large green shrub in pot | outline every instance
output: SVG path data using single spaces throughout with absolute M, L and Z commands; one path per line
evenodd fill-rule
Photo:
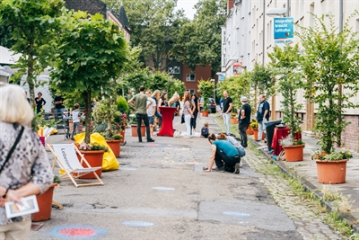
M 306 97 L 318 105 L 315 122 L 315 129 L 320 135 L 320 144 L 324 152 L 331 153 L 334 149 L 335 143 L 341 145 L 341 134 L 348 123 L 344 121 L 344 110 L 359 107 L 351 98 L 356 96 L 358 91 L 359 61 L 359 39 L 356 38 L 356 33 L 350 28 L 349 21 L 354 19 L 357 13 L 348 19 L 342 32 L 338 32 L 338 28 L 335 24 L 336 22 L 332 15 L 320 17 L 314 16 L 314 27 L 310 28 L 302 28 L 301 34 L 298 35 L 302 42 L 303 52 L 304 56 L 301 62 L 302 67 L 306 80 L 305 85 Z M 340 86 L 342 87 L 344 94 L 340 90 Z
M 291 135 L 291 141 L 294 142 L 294 134 L 301 132 L 300 123 L 301 125 L 301 118 L 295 114 L 302 109 L 303 105 L 298 103 L 297 95 L 297 91 L 303 87 L 302 75 L 300 72 L 300 62 L 301 56 L 298 45 L 293 46 L 287 45 L 283 49 L 277 46 L 274 49 L 273 53 L 268 54 L 271 60 L 270 65 L 274 74 L 278 77 L 278 85 L 277 87 L 283 98 L 282 99 L 281 103 L 283 107 L 283 116 L 282 121 L 285 122 L 290 129 Z

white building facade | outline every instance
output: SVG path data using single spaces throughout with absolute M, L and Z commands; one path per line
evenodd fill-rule
M 227 20 L 224 26 L 222 26 L 222 73 L 225 73 L 226 78 L 234 75 L 236 71 L 241 71 L 246 68 L 250 65 L 250 48 L 249 48 L 251 32 L 250 19 L 250 9 L 251 5 L 250 1 L 246 0 L 236 0 L 228 6 L 234 5 L 228 12 Z
M 234 59 L 243 62 L 243 67 L 251 71 L 256 63 L 267 65 L 270 61 L 268 54 L 272 52 L 274 45 L 273 22 L 274 18 L 265 14 L 271 8 L 286 8 L 289 2 L 289 17 L 293 17 L 296 24 L 305 27 L 313 27 L 314 23 L 313 14 L 318 16 L 327 15 L 333 15 L 335 21 L 339 27 L 340 9 L 340 0 L 248 0 L 240 1 L 236 0 L 242 4 L 250 4 L 249 10 L 247 9 L 246 19 L 246 23 L 241 23 L 242 17 L 234 14 L 236 8 L 243 5 L 233 5 L 225 26 L 222 31 L 224 37 L 222 40 L 222 72 L 226 72 L 226 76 L 230 76 L 230 60 Z M 342 135 L 342 141 L 347 148 L 359 151 L 359 109 L 345 109 L 346 120 L 351 122 Z M 304 98 L 303 90 L 299 90 L 297 95 L 299 102 L 303 103 L 304 107 L 298 114 L 303 120 L 302 130 L 311 130 L 314 125 L 315 106 Z M 349 16 L 353 14 L 355 10 L 359 11 L 359 0 L 343 0 L 343 21 L 345 23 Z M 271 120 L 282 118 L 281 105 L 281 97 L 280 94 L 269 99 L 272 110 Z M 244 41 L 241 39 L 237 40 L 235 36 L 236 32 L 243 27 L 243 24 L 251 27 L 242 33 L 251 35 L 247 36 L 243 36 Z M 359 32 L 359 15 L 349 21 L 349 25 L 353 30 Z M 355 103 L 359 103 L 359 94 L 351 100 Z M 298 37 L 294 37 L 294 43 L 300 44 Z M 295 27 L 294 31 L 300 32 L 300 27 Z M 235 20 L 236 17 L 241 19 Z M 245 5 L 246 9 L 249 6 Z M 244 55 L 243 50 L 246 52 Z

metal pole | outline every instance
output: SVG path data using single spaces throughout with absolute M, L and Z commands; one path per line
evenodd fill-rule
M 265 61 L 265 18 L 266 14 L 265 13 L 265 8 L 266 2 L 267 1 L 263 0 L 263 34 L 262 39 L 263 43 L 262 50 L 262 63 L 264 67 Z
M 285 17 L 289 17 L 290 15 L 290 0 L 287 0 L 287 16 Z
M 339 0 L 339 32 L 340 34 L 343 30 L 343 0 Z M 338 92 L 340 98 L 342 96 L 342 86 L 340 83 L 338 86 Z M 341 112 L 341 106 L 342 104 L 341 99 L 339 99 L 338 102 L 339 108 Z M 342 146 L 341 145 L 341 138 L 339 138 L 338 141 L 338 147 Z M 341 121 L 341 119 L 339 119 L 339 124 Z

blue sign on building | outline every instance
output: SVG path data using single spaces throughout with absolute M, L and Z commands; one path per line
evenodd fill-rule
M 225 75 L 223 74 L 219 74 L 218 77 L 219 82 L 220 81 L 224 81 L 225 79 Z
M 274 25 L 273 23 L 274 29 L 274 39 L 275 45 L 277 45 L 285 43 L 290 44 L 293 42 L 294 34 L 294 19 L 291 17 L 286 17 L 282 18 L 274 18 Z

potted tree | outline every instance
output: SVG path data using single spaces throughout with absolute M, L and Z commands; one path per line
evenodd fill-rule
M 32 221 L 35 222 L 49 220 L 51 217 L 52 206 L 53 198 L 54 188 L 57 187 L 61 180 L 58 176 L 54 176 L 53 184 L 49 187 L 50 188 L 40 195 L 36 196 L 39 208 L 39 212 L 33 214 L 33 218 Z
M 202 116 L 204 117 L 208 117 L 209 109 L 209 99 L 213 93 L 214 89 L 214 87 L 212 83 L 210 81 L 201 79 L 199 82 L 198 87 L 198 92 L 199 90 L 202 94 L 203 102 L 202 109 L 203 107 Z
M 286 161 L 303 161 L 303 149 L 305 145 L 301 139 L 300 129 L 301 119 L 295 114 L 304 107 L 298 103 L 297 97 L 297 92 L 303 85 L 299 68 L 300 54 L 298 44 L 293 47 L 287 45 L 282 49 L 276 45 L 273 52 L 268 55 L 272 60 L 271 64 L 273 71 L 278 77 L 278 90 L 282 95 L 283 99 L 281 103 L 283 107 L 283 120 L 290 129 L 289 139 L 280 141 L 284 150 Z
M 66 28 L 57 36 L 57 59 L 51 72 L 51 76 L 53 88 L 61 90 L 63 92 L 71 92 L 85 100 L 85 121 L 86 125 L 85 142 L 88 145 L 90 141 L 91 107 L 91 101 L 94 96 L 98 95 L 102 92 L 110 91 L 110 89 L 113 85 L 110 81 L 118 77 L 125 61 L 125 56 L 127 51 L 124 38 L 118 27 L 108 20 L 104 20 L 103 16 L 99 14 L 91 15 L 81 11 L 70 14 L 66 22 Z
M 83 143 L 81 144 L 76 144 L 76 145 L 87 161 L 91 167 L 102 167 L 102 165 L 103 157 L 104 153 L 108 151 L 108 147 L 98 144 L 89 144 Z M 97 177 L 92 173 L 79 177 L 82 179 L 94 179 Z M 100 178 L 102 173 L 102 169 L 98 169 L 96 173 Z M 87 168 L 88 167 L 83 161 L 82 166 Z M 79 161 L 81 161 L 81 156 L 77 156 Z
M 122 144 L 125 140 L 125 128 L 127 127 L 128 117 L 128 116 L 130 112 L 130 108 L 125 98 L 121 96 L 117 98 L 117 109 L 120 113 L 119 120 L 118 118 L 119 127 L 121 128 L 121 132 L 120 133 L 122 136 L 121 142 Z
M 341 161 L 351 157 L 344 153 L 336 151 L 334 144 L 341 146 L 341 135 L 344 129 L 349 124 L 345 120 L 344 109 L 359 107 L 350 99 L 358 94 L 358 84 L 359 66 L 355 63 L 359 61 L 359 41 L 350 27 L 349 20 L 352 20 L 353 15 L 348 19 L 342 31 L 337 31 L 336 21 L 335 21 L 331 15 L 320 17 L 314 16 L 315 28 L 302 28 L 302 33 L 298 35 L 302 42 L 304 53 L 301 63 L 306 79 L 305 85 L 306 95 L 311 101 L 317 104 L 317 110 L 315 122 L 315 130 L 319 135 L 320 139 L 319 144 L 321 148 L 313 158 L 316 160 L 318 173 L 318 181 L 321 183 L 345 183 L 346 161 Z M 330 165 L 324 170 L 320 170 L 322 165 Z M 330 174 L 330 178 L 324 179 L 323 174 Z M 342 176 L 341 180 L 335 180 L 337 174 Z M 342 89 L 349 89 L 344 94 Z M 322 36 L 326 36 L 324 42 Z M 341 165 L 339 168 L 333 169 L 333 167 L 337 167 Z

